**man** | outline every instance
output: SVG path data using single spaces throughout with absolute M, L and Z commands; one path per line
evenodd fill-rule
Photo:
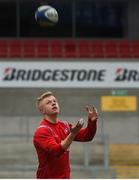
M 83 123 L 84 125 L 83 119 L 80 119 L 75 126 L 73 126 L 67 122 L 58 120 L 57 117 L 60 111 L 60 109 L 57 100 L 54 95 L 50 92 L 44 92 L 37 100 L 37 106 L 39 110 L 43 115 L 43 119 L 40 123 L 39 127 L 35 130 L 33 142 L 37 152 L 39 164 L 37 171 L 37 178 L 41 179 L 47 179 L 45 178 L 52 179 L 69 179 L 70 177 L 70 173 L 69 152 L 69 148 L 72 142 L 75 141 L 87 142 L 92 140 L 96 132 L 96 122 L 98 118 L 98 116 L 97 112 L 95 108 L 86 107 L 86 108 L 88 115 L 88 123 L 86 128 L 83 128 Z

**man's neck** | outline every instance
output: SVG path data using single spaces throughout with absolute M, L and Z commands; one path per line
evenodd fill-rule
M 49 116 L 48 115 L 44 115 L 45 120 L 46 119 L 53 124 L 55 124 L 57 121 L 57 115 L 53 115 Z

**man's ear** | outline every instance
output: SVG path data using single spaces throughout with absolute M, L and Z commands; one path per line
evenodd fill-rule
M 39 107 L 39 111 L 42 113 L 44 113 L 43 108 L 41 107 Z

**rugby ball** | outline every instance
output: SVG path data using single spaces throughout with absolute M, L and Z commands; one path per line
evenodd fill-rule
M 39 24 L 41 26 L 52 26 L 56 24 L 56 22 L 57 24 L 59 19 L 57 10 L 53 7 L 49 5 L 42 5 L 38 7 L 35 12 L 35 19 L 38 25 Z

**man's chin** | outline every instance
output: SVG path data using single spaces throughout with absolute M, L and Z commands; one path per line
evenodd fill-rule
M 52 111 L 52 115 L 58 115 L 60 113 L 58 111 L 54 111 L 53 113 Z

